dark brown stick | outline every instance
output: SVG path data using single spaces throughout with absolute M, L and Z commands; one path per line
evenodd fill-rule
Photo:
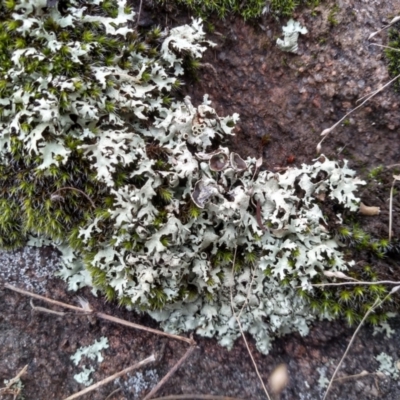
M 54 192 L 53 192 L 51 196 L 55 195 L 59 192 L 63 190 L 71 190 L 76 191 L 80 193 L 87 198 L 90 202 L 93 208 L 97 208 L 96 207 L 93 201 L 86 193 L 79 189 L 72 187 L 65 187 L 58 189 Z
M 5 282 L 4 287 L 6 288 L 25 295 L 45 301 L 52 304 L 71 309 L 77 311 L 81 314 L 87 314 L 91 315 L 96 316 L 101 319 L 105 320 L 148 332 L 178 340 L 183 341 L 187 343 L 193 347 L 196 343 L 193 339 L 171 334 L 158 330 L 150 328 L 121 319 L 104 313 L 98 312 L 88 311 L 82 308 L 58 301 L 39 295 L 33 293 L 22 289 L 17 288 Z
M 158 391 L 169 379 L 184 362 L 192 353 L 195 350 L 196 346 L 192 345 L 181 358 L 171 369 L 159 382 L 144 398 L 143 400 L 148 400 L 152 398 Z
M 102 319 L 117 323 L 123 325 L 134 328 L 142 330 L 171 338 L 182 341 L 186 342 L 192 346 L 196 344 L 196 343 L 192 338 L 188 338 L 168 333 L 154 329 L 145 327 L 116 317 L 114 317 L 104 313 L 95 313 L 96 316 Z
M 77 398 L 98 388 L 99 387 L 104 385 L 129 372 L 135 370 L 148 364 L 155 361 L 155 357 L 154 354 L 149 357 L 129 367 L 110 376 L 84 389 L 64 399 L 65 400 L 72 400 Z

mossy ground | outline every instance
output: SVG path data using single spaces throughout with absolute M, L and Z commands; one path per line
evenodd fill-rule
M 250 20 L 259 18 L 264 14 L 271 14 L 277 17 L 291 17 L 296 9 L 302 5 L 309 7 L 314 8 L 320 4 L 321 0 L 271 0 L 269 3 L 264 0 L 250 0 L 246 1 L 236 0 L 177 0 L 173 3 L 186 7 L 192 11 L 197 15 L 207 20 L 207 18 L 210 14 L 214 14 L 223 19 L 231 14 L 239 15 L 245 20 Z M 171 0 L 156 0 L 165 5 L 172 5 Z
M 385 49 L 385 53 L 388 65 L 388 69 L 390 74 L 393 78 L 400 75 L 400 24 L 396 23 L 393 27 L 389 29 L 388 35 L 389 39 L 388 48 Z M 394 84 L 395 87 L 399 92 L 400 88 L 400 83 L 398 78 Z

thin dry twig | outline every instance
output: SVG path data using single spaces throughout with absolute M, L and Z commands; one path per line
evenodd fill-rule
M 138 11 L 137 16 L 136 29 L 137 31 L 139 24 L 141 15 L 142 5 L 142 1 L 144 0 L 140 0 L 139 10 Z
M 30 304 L 33 310 L 47 313 L 54 314 L 60 316 L 65 316 L 65 313 L 49 309 L 42 307 L 36 306 L 33 304 L 33 300 L 31 298 L 30 303 Z
M 334 130 L 337 126 L 351 114 L 355 111 L 360 108 L 378 93 L 388 86 L 400 77 L 400 74 L 394 78 L 375 91 L 371 94 L 360 104 L 342 117 L 342 118 L 329 128 L 325 129 L 321 134 L 321 136 L 323 136 L 322 140 L 318 143 L 317 148 L 317 152 L 320 153 L 322 143 L 328 136 L 330 132 Z
M 76 191 L 80 193 L 85 197 L 88 199 L 91 204 L 93 208 L 97 208 L 96 207 L 92 199 L 85 193 L 81 190 L 73 187 L 63 187 L 59 189 L 58 189 L 50 195 L 52 196 L 50 197 L 58 195 L 57 194 L 57 193 L 63 190 L 71 190 Z
M 393 217 L 392 219 L 393 211 L 393 198 L 394 186 L 396 182 L 396 181 L 400 180 L 400 176 L 398 175 L 393 175 L 394 180 L 393 181 L 390 192 L 389 212 L 389 235 L 388 239 L 390 243 L 392 236 L 392 227 Z
M 224 396 L 207 395 L 197 394 L 183 394 L 179 395 L 171 395 L 163 397 L 154 398 L 151 400 L 243 400 L 243 399 Z
M 252 270 L 252 275 L 247 292 L 245 302 L 244 302 L 240 311 L 237 317 L 240 319 L 240 317 L 245 307 L 248 303 L 250 295 L 252 285 L 254 280 L 255 274 L 254 270 L 253 272 Z
M 123 325 L 137 329 L 145 331 L 159 335 L 186 342 L 192 346 L 197 343 L 192 338 L 188 338 L 181 336 L 176 335 L 161 331 L 151 328 L 146 327 L 115 317 L 100 312 L 93 314 L 102 319 L 117 323 Z
M 145 327 L 141 325 L 130 322 L 104 313 L 91 311 L 91 313 L 85 309 L 78 307 L 62 302 L 58 301 L 39 295 L 33 293 L 22 289 L 17 288 L 5 282 L 4 287 L 19 293 L 48 302 L 49 303 L 74 310 L 79 312 L 80 314 L 97 316 L 98 318 L 113 322 L 130 327 L 137 329 L 164 336 L 178 340 L 183 341 L 191 345 L 191 346 L 197 344 L 193 339 L 171 334 L 151 328 Z M 48 312 L 47 308 L 45 312 Z
M 18 373 L 15 377 L 9 380 L 4 388 L 0 388 L 0 395 L 4 395 L 9 394 L 14 396 L 14 399 L 16 399 L 18 395 L 19 395 L 21 390 L 18 388 L 12 388 L 13 385 L 18 382 L 18 381 L 21 377 L 23 375 L 26 373 L 28 366 L 29 365 L 25 365 Z
M 377 375 L 377 372 L 372 372 L 372 373 L 365 371 L 360 372 L 362 373 L 352 375 L 339 378 L 334 379 L 334 382 L 345 381 L 353 379 L 357 379 L 373 375 Z
M 158 383 L 144 398 L 143 400 L 148 400 L 152 398 L 165 383 L 165 382 L 169 380 L 170 378 L 185 361 L 188 357 L 192 354 L 196 347 L 195 343 L 193 346 L 192 344 L 181 358 L 169 371 Z
M 374 285 L 381 284 L 396 285 L 400 285 L 400 282 L 392 281 L 370 281 L 372 282 L 364 281 L 347 281 L 345 282 L 326 283 L 316 284 L 311 284 L 312 287 L 316 287 L 335 286 L 356 285 Z M 297 286 L 294 288 L 299 289 L 303 288 L 301 287 L 303 286 Z
M 393 18 L 390 23 L 379 30 L 370 34 L 370 37 L 369 35 L 368 40 L 372 39 L 375 36 L 384 30 L 385 30 L 391 26 L 398 21 L 399 21 L 400 17 L 400 16 L 397 16 Z
M 234 309 L 233 296 L 233 282 L 231 282 L 230 289 L 230 294 L 231 306 L 232 312 L 237 322 L 248 352 L 255 368 L 255 370 L 260 381 L 264 391 L 268 399 L 269 400 L 271 400 L 262 378 L 250 349 L 247 340 L 245 336 L 241 325 L 240 320 L 237 316 Z M 236 259 L 237 251 L 237 247 L 235 247 L 234 257 L 232 263 L 232 281 L 234 281 L 234 270 Z
M 121 387 L 118 388 L 110 393 L 105 399 L 106 400 L 110 399 L 113 395 L 121 391 Z
M 154 353 L 152 355 L 145 359 L 137 363 L 106 378 L 68 397 L 63 400 L 72 400 L 77 398 L 98 388 L 99 387 L 104 385 L 129 372 L 140 368 L 156 360 Z
M 18 288 L 7 283 L 6 284 L 5 282 L 4 287 L 8 289 L 19 293 L 28 296 L 41 300 L 45 301 L 52 304 L 66 308 L 72 309 L 72 310 L 80 312 L 84 311 L 82 308 L 58 301 L 30 292 L 23 289 Z
M 371 43 L 370 45 L 378 46 L 379 47 L 386 48 L 391 50 L 398 51 L 399 53 L 400 49 L 398 49 L 388 46 L 375 43 Z

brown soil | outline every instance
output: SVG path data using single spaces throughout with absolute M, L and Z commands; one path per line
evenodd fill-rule
M 295 18 L 310 31 L 299 39 L 299 55 L 283 53 L 275 45 L 276 37 L 280 35 L 283 21 L 266 20 L 250 26 L 238 18 L 229 18 L 222 22 L 214 20 L 215 32 L 208 37 L 218 45 L 206 53 L 197 83 L 189 80 L 182 94 L 190 94 L 195 105 L 201 101 L 203 94 L 208 93 L 220 116 L 239 112 L 241 120 L 229 146 L 243 156 L 264 157 L 264 168 L 271 169 L 310 162 L 318 156 L 315 149 L 321 133 L 357 105 L 356 100 L 376 89 L 389 80 L 382 49 L 367 40 L 369 34 L 389 22 L 400 8 L 400 0 L 337 0 L 336 26 L 329 23 L 328 16 L 335 3 L 327 0 L 315 10 L 315 16 L 308 10 L 300 10 Z M 97 367 L 93 377 L 96 382 L 163 349 L 161 360 L 137 373 L 132 373 L 81 398 L 105 400 L 113 390 L 120 389 L 108 400 L 141 399 L 186 351 L 187 346 L 179 342 L 95 319 L 68 314 L 63 317 L 32 311 L 28 298 L 3 288 L 0 292 L 0 382 L 12 378 L 24 365 L 29 364 L 27 373 L 23 378 L 25 400 L 63 399 L 83 388 L 72 378 L 78 371 L 69 357 L 81 346 L 87 346 L 105 335 L 111 346 L 104 353 L 104 361 Z M 341 322 L 323 321 L 315 324 L 307 338 L 294 334 L 276 340 L 269 356 L 259 355 L 250 339 L 250 346 L 264 381 L 278 364 L 287 363 L 291 380 L 280 398 L 284 400 L 314 400 L 322 398 L 323 391 L 318 386 L 321 368 L 331 377 L 354 331 Z M 351 116 L 331 134 L 322 146 L 322 152 L 329 158 L 346 158 L 361 177 L 366 178 L 370 170 L 379 165 L 386 166 L 400 162 L 399 115 L 400 95 L 388 88 Z M 193 355 L 163 387 L 158 395 L 179 394 L 211 394 L 258 400 L 265 397 L 243 342 L 239 339 L 231 352 L 220 347 L 214 340 L 195 337 L 198 345 Z M 50 276 L 57 268 L 57 257 L 51 249 L 31 250 L 24 249 L 17 252 L 3 252 L 0 256 L 0 279 L 43 295 L 77 305 L 77 294 L 68 292 L 65 283 Z M 390 324 L 396 333 L 388 340 L 383 334 L 373 335 L 373 329 L 365 326 L 359 333 L 339 373 L 340 378 L 366 371 L 372 373 L 379 367 L 375 357 L 384 351 L 396 361 L 400 356 L 397 344 L 400 339 L 400 319 L 391 319 Z M 370 375 L 362 378 L 345 380 L 335 383 L 328 398 L 341 400 L 376 399 L 400 399 L 400 385 L 393 379 Z M 365 204 L 382 207 L 379 217 L 358 217 L 360 225 L 377 239 L 387 236 L 390 185 L 392 181 L 392 170 L 385 168 L 378 180 L 370 180 L 359 194 Z M 107 304 L 102 297 L 94 297 L 87 288 L 78 294 L 88 298 L 93 309 L 152 327 L 158 327 L 151 319 L 119 308 L 114 304 Z M 399 280 L 398 266 L 399 256 L 395 251 L 383 260 L 358 251 L 355 255 L 358 263 L 372 263 L 378 267 L 381 276 Z M 394 237 L 399 239 L 399 196 L 394 199 Z M 175 25 L 187 19 L 188 15 L 171 11 L 164 16 Z M 156 12 L 145 3 L 142 17 L 157 20 Z M 372 40 L 375 44 L 386 44 L 386 37 L 385 32 Z M 35 305 L 47 306 L 35 299 Z

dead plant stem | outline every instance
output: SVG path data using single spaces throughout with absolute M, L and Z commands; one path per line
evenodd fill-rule
M 232 312 L 237 322 L 242 336 L 251 359 L 255 369 L 257 375 L 260 381 L 268 400 L 272 400 L 271 399 L 266 388 L 253 356 L 248 344 L 247 340 L 245 336 L 241 325 L 240 320 L 237 316 L 234 309 L 233 296 L 234 274 L 234 269 L 236 260 L 237 250 L 237 245 L 235 248 L 233 261 L 232 262 L 232 281 L 230 287 L 230 294 L 231 306 Z M 246 299 L 245 304 L 247 300 L 248 299 Z
M 390 243 L 392 236 L 392 227 L 393 217 L 392 219 L 393 211 L 393 198 L 394 186 L 396 182 L 398 179 L 394 178 L 396 179 L 393 179 L 393 183 L 392 183 L 390 192 L 389 209 L 389 228 L 388 239 Z
M 100 387 L 131 371 L 138 369 L 156 360 L 154 353 L 152 355 L 145 359 L 125 369 L 118 372 L 92 385 L 64 399 L 65 400 L 71 400 L 75 399 L 96 389 Z
M 5 282 L 4 287 L 11 290 L 22 294 L 28 296 L 42 300 L 52 304 L 71 309 L 78 312 L 82 315 L 91 315 L 96 316 L 101 319 L 116 323 L 140 330 L 146 331 L 152 333 L 159 335 L 186 342 L 191 346 L 197 344 L 193 339 L 171 334 L 165 332 L 150 328 L 121 319 L 101 312 L 95 312 L 93 311 L 89 312 L 82 308 L 78 307 L 62 302 L 51 299 L 13 286 Z
M 372 372 L 372 373 L 365 371 L 361 372 L 361 373 L 348 376 L 346 376 L 339 378 L 337 378 L 333 381 L 335 382 L 344 381 L 348 380 L 361 378 L 377 374 L 376 372 Z
M 385 301 L 389 296 L 389 295 L 384 298 L 384 299 L 380 300 L 379 298 L 376 299 L 374 303 L 370 308 L 365 314 L 363 318 L 357 328 L 353 334 L 351 339 L 346 349 L 346 350 L 341 359 L 335 370 L 333 375 L 330 381 L 324 396 L 322 400 L 325 400 L 332 385 L 336 375 L 340 368 L 352 345 L 354 341 L 357 334 L 361 328 L 366 319 L 372 311 L 373 311 Z
M 400 77 L 400 74 L 376 90 L 371 94 L 360 104 L 353 109 L 342 117 L 342 118 L 329 128 L 324 130 L 320 135 L 324 137 L 322 139 L 318 144 L 316 149 L 320 149 L 323 142 L 328 136 L 331 131 L 335 128 L 344 120 L 351 114 L 355 111 L 360 108 L 366 103 L 373 97 L 389 85 Z
M 28 296 L 41 300 L 45 301 L 52 304 L 66 308 L 74 310 L 74 311 L 83 312 L 82 308 L 65 303 L 58 301 L 30 292 L 23 289 L 18 288 L 7 283 L 6 284 L 5 282 L 4 287 L 8 289 L 19 293 Z
M 58 189 L 54 192 L 53 192 L 51 196 L 52 196 L 63 190 L 69 190 L 76 191 L 80 193 L 85 197 L 88 199 L 91 204 L 93 208 L 97 208 L 96 207 L 93 201 L 86 193 L 79 189 L 72 187 L 70 187 L 66 186 L 68 187 L 63 187 L 59 189 Z
M 392 281 L 388 281 L 384 280 L 386 281 L 370 281 L 372 282 L 364 281 L 351 281 L 341 282 L 327 283 L 315 284 L 311 284 L 312 287 L 316 287 L 335 286 L 356 285 L 374 285 L 381 284 L 396 285 L 400 285 L 400 282 Z M 296 289 L 301 289 L 302 287 L 297 285 Z
M 116 317 L 111 316 L 104 313 L 98 312 L 93 314 L 102 319 L 113 322 L 130 327 L 163 336 L 178 340 L 183 341 L 191 345 L 191 346 L 197 344 L 192 338 L 188 338 L 168 333 L 154 329 L 145 327 Z
M 142 5 L 142 1 L 144 0 L 140 0 L 139 11 L 138 9 L 137 18 L 136 29 L 137 31 L 139 24 L 141 15 Z
M 11 394 L 10 391 L 12 390 L 12 386 L 21 378 L 21 376 L 25 374 L 28 368 L 28 365 L 25 365 L 18 373 L 15 377 L 9 380 L 4 388 L 0 388 L 0 395 L 3 394 Z
M 192 344 L 181 358 L 168 372 L 158 383 L 144 398 L 143 400 L 148 400 L 152 398 L 158 391 L 170 378 L 185 361 L 193 352 L 195 350 L 196 346 L 195 344 Z
M 37 311 L 42 312 L 48 313 L 60 316 L 65 316 L 65 313 L 63 312 L 56 311 L 42 307 L 36 306 L 33 304 L 33 300 L 31 298 L 30 303 L 30 304 L 33 310 Z
M 399 52 L 400 50 L 400 49 L 398 49 L 388 46 L 375 43 L 371 43 L 370 45 L 376 46 L 388 49 Z

